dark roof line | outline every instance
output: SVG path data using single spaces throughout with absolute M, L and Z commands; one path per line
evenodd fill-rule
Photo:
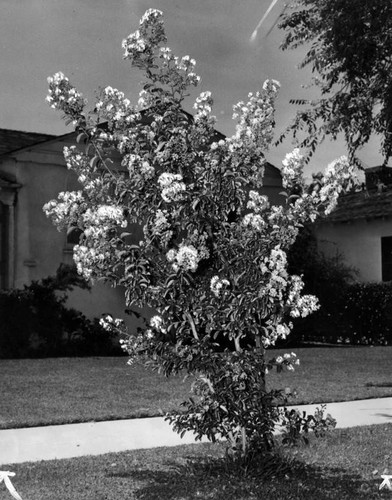
M 364 190 L 357 192 L 346 194 L 340 197 L 336 208 L 326 217 L 320 220 L 320 223 L 340 223 L 349 222 L 355 220 L 361 220 L 390 217 L 392 216 L 392 187 L 388 187 L 381 190 L 375 189 Z
M 37 145 L 37 144 L 48 141 L 56 137 L 55 135 L 31 132 L 20 131 L 0 128 L 0 156 L 6 155 L 24 148 Z

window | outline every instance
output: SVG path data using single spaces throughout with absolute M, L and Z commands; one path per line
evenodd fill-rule
M 392 235 L 387 237 L 382 237 L 381 240 L 382 265 L 382 281 L 392 281 Z
M 7 211 L 8 207 L 0 202 L 0 290 L 8 287 L 7 278 L 8 254 L 8 241 L 7 218 Z

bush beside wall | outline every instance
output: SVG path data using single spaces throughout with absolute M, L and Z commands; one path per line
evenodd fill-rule
M 392 282 L 376 283 L 360 283 L 355 281 L 356 271 L 345 264 L 343 256 L 338 254 L 334 257 L 327 257 L 317 250 L 317 243 L 312 232 L 311 228 L 304 228 L 290 254 L 289 259 L 292 273 L 303 275 L 305 284 L 305 291 L 318 297 L 321 306 L 319 310 L 306 318 L 295 320 L 293 333 L 287 340 L 286 345 L 294 346 L 309 342 L 315 342 L 339 344 L 378 345 L 392 345 Z
M 67 356 L 118 355 L 123 353 L 116 339 L 100 326 L 98 319 L 89 320 L 79 311 L 66 307 L 68 292 L 77 287 L 88 289 L 89 285 L 81 278 L 71 266 L 61 265 L 55 275 L 33 282 L 22 290 L 0 290 L 0 358 L 51 357 Z

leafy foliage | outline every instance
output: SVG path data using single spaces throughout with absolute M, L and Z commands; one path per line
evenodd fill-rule
M 305 227 L 301 231 L 295 243 L 291 248 L 288 254 L 289 269 L 291 273 L 297 273 L 303 276 L 306 292 L 318 296 L 321 308 L 309 317 L 295 319 L 293 332 L 284 344 L 292 347 L 303 342 L 313 342 L 344 343 L 366 345 L 392 345 L 392 339 L 391 323 L 392 317 L 392 291 L 391 282 L 379 283 L 375 282 L 361 283 L 356 281 L 356 270 L 346 265 L 343 255 L 338 254 L 332 257 L 327 257 L 317 249 L 317 243 L 311 227 Z
M 285 409 L 283 418 L 281 423 L 282 429 L 282 444 L 289 446 L 297 446 L 301 441 L 309 445 L 309 432 L 312 431 L 317 438 L 323 437 L 329 432 L 333 430 L 336 426 L 336 421 L 330 414 L 324 415 L 326 407 L 325 403 L 321 407 L 316 408 L 314 415 L 309 415 L 304 411 L 302 412 L 297 409 Z
M 61 72 L 49 78 L 48 104 L 63 112 L 76 129 L 78 145 L 64 150 L 67 166 L 77 172 L 82 190 L 60 194 L 58 199 L 45 204 L 44 210 L 58 227 L 77 227 L 81 233 L 80 244 L 73 249 L 78 271 L 87 279 L 103 279 L 124 287 L 127 306 L 151 306 L 158 313 L 143 330 L 122 342 L 131 359 L 144 356 L 149 365 L 167 375 L 183 371 L 200 376 L 194 387 L 195 397 L 185 404 L 185 413 L 168 417 L 179 432 L 189 429 L 212 438 L 218 434 L 228 437 L 233 449 L 244 455 L 253 449 L 269 443 L 276 416 L 271 404 L 277 394 L 265 391 L 265 371 L 273 366 L 293 368 L 294 356 L 265 361 L 265 349 L 290 333 L 292 317 L 307 316 L 318 307 L 316 298 L 302 293 L 303 283 L 300 277 L 288 274 L 286 252 L 295 240 L 299 229 L 304 223 L 332 210 L 341 191 L 352 182 L 353 170 L 345 158 L 338 159 L 310 186 L 306 185 L 303 175 L 304 160 L 297 149 L 283 161 L 283 185 L 286 190 L 286 206 L 271 206 L 266 195 L 262 195 L 265 155 L 273 139 L 274 103 L 279 87 L 278 82 L 271 80 L 264 83 L 260 91 L 248 94 L 248 101 L 234 105 L 235 134 L 227 139 L 215 132 L 211 93 L 203 91 L 194 103 L 195 117 L 183 112 L 182 104 L 190 86 L 196 86 L 200 79 L 194 72 L 196 62 L 188 56 L 176 57 L 167 46 L 161 11 L 150 9 L 143 16 L 138 30 L 123 41 L 124 57 L 145 76 L 138 103 L 133 105 L 117 88 L 105 87 L 91 113 L 84 112 L 85 100 Z M 122 329 L 121 320 L 108 318 L 105 326 L 114 332 Z M 113 164 L 114 155 L 120 156 L 119 164 Z
M 2 324 L 0 336 L 0 358 L 14 358 L 60 356 L 110 355 L 121 354 L 121 350 L 114 345 L 112 336 L 99 325 L 98 320 L 90 321 L 81 312 L 66 307 L 67 295 L 75 286 L 83 289 L 90 288 L 85 280 L 78 275 L 74 267 L 61 265 L 54 276 L 50 276 L 39 281 L 34 281 L 22 290 L 4 290 L 0 292 L 0 323 Z
M 345 310 L 347 293 L 351 283 L 355 281 L 357 271 L 345 263 L 343 255 L 326 256 L 317 248 L 317 241 L 311 226 L 307 225 L 300 232 L 296 241 L 288 253 L 289 272 L 302 275 L 305 285 L 305 291 L 318 297 L 320 308 L 313 314 L 305 318 L 298 318 L 294 320 L 293 332 L 284 344 L 292 347 L 305 341 L 318 342 L 334 342 L 341 335 L 342 325 L 342 314 Z
M 306 132 L 300 146 L 308 147 L 311 155 L 317 146 L 327 135 L 335 139 L 339 133 L 343 133 L 351 156 L 362 146 L 367 143 L 373 132 L 382 138 L 382 152 L 386 163 L 392 154 L 392 7 L 390 0 L 295 0 L 292 5 L 293 9 L 284 15 L 279 27 L 287 32 L 282 47 L 294 49 L 301 46 L 307 47 L 307 53 L 300 67 L 310 66 L 313 74 L 312 84 L 319 88 L 322 97 L 315 100 L 293 100 L 292 103 L 308 107 L 297 112 L 296 118 L 289 129 L 297 136 L 301 130 Z

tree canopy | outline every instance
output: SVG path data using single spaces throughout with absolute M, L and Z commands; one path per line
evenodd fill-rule
M 286 133 L 291 130 L 296 137 L 299 132 L 305 132 L 305 138 L 301 137 L 301 146 L 309 148 L 310 156 L 327 135 L 335 139 L 339 133 L 343 132 L 351 158 L 355 158 L 356 151 L 369 141 L 371 134 L 378 134 L 381 138 L 381 150 L 385 165 L 392 154 L 392 1 L 385 0 L 295 0 L 288 11 L 284 14 L 279 27 L 286 32 L 281 48 L 285 50 L 304 46 L 308 48 L 300 67 L 310 67 L 313 73 L 312 84 L 320 89 L 321 97 L 314 100 L 292 100 L 291 102 L 305 107 L 298 111 L 295 118 Z

